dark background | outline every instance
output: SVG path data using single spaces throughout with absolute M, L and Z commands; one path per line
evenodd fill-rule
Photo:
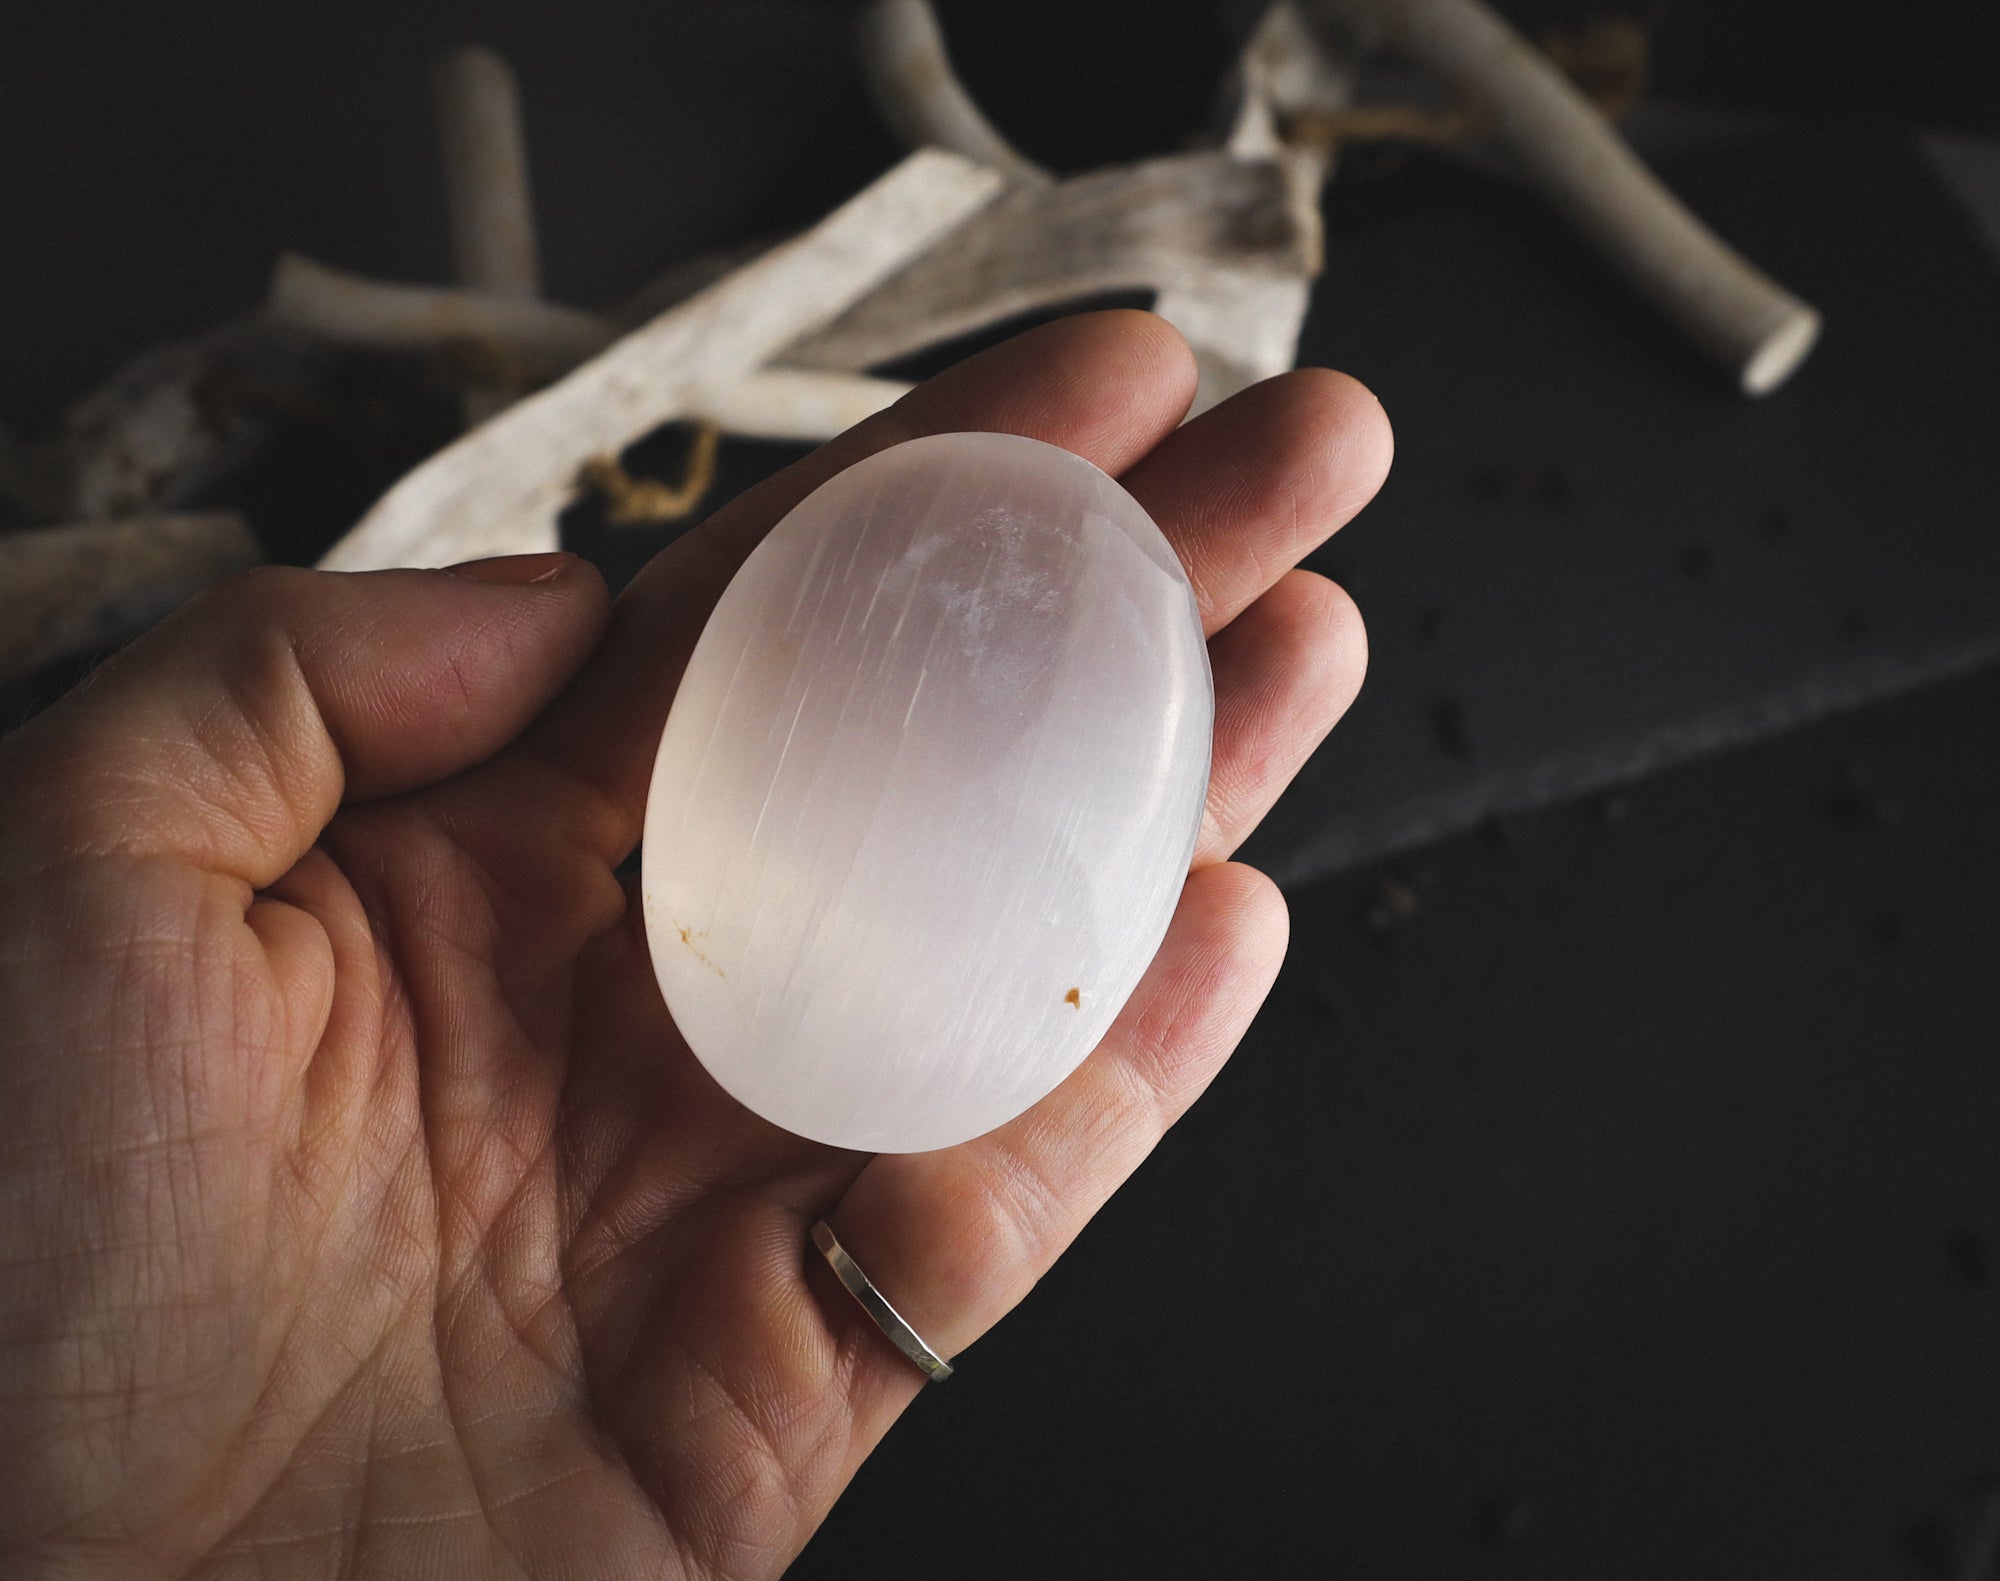
M 915 1407 L 796 1568 L 797 1575 L 1972 1576 L 2000 1477 L 1999 843 L 2000 679 L 1970 662 L 2000 625 L 1990 583 L 1997 404 L 1976 370 L 2000 357 L 2000 276 L 1908 150 L 1906 128 L 2000 136 L 2000 7 L 1967 1 L 1893 11 L 1683 0 L 1653 7 L 1658 92 L 1679 102 L 1783 115 L 1773 128 L 1667 168 L 1694 203 L 1791 282 L 1849 305 L 1795 385 L 1750 409 L 1657 333 L 1520 194 L 1432 159 L 1357 161 L 1329 193 L 1333 262 L 1307 347 L 1383 389 L 1399 431 L 1399 476 L 1329 558 L 1372 617 L 1377 670 L 1353 720 L 1288 811 L 1295 945 L 1271 1004 L 1220 1083 L 1028 1302 Z M 845 7 L 634 1 L 602 5 L 15 6 L 0 31 L 0 420 L 30 430 L 140 347 L 200 329 L 256 301 L 281 248 L 390 278 L 443 279 L 447 261 L 425 83 L 436 49 L 467 38 L 501 47 L 522 75 L 548 295 L 607 301 L 676 258 L 811 219 L 892 159 L 841 50 Z M 995 118 L 1028 153 L 1067 170 L 1174 148 L 1204 119 L 1230 43 L 1211 6 L 940 3 L 961 69 Z M 240 486 L 274 553 L 308 559 L 408 458 L 298 454 Z M 1299 859 L 1311 838 L 1448 780 L 1498 815 L 1462 833 L 1400 831 L 1376 860 Z M 1686 728 L 1655 774 L 1613 749 L 1640 696 Z M 1455 751 L 1422 712 L 1512 676 Z M 1573 486 L 1559 520 L 1492 471 L 1515 463 Z M 1826 700 L 1888 699 L 1771 736 L 1819 680 Z M 1500 782 L 1565 750 L 1567 768 L 1531 795 Z M 782 460 L 774 447 L 732 447 L 733 482 Z M 1532 29 L 1596 7 L 1506 5 Z M 1434 320 L 1462 338 L 1449 367 L 1425 359 Z M 9 701 L 11 719 L 62 683 L 52 674 Z M 648 550 L 643 537 L 604 548 L 615 573 Z M 1598 604 L 1600 626 L 1546 615 Z

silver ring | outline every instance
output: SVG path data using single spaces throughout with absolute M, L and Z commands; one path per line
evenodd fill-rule
M 822 1219 L 812 1226 L 812 1240 L 841 1282 L 881 1330 L 903 1354 L 926 1374 L 930 1382 L 942 1382 L 953 1374 L 953 1367 L 932 1351 L 874 1285 L 840 1243 L 829 1225 Z

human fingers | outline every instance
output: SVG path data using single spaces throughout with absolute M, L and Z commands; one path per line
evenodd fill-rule
M 1385 478 L 1393 452 L 1393 436 L 1379 402 L 1359 382 L 1327 369 L 1307 368 L 1261 381 L 1184 425 L 1127 470 L 1119 480 L 1149 511 L 1175 548 L 1194 587 L 1206 630 L 1213 635 L 1367 504 Z
M 278 567 L 254 571 L 206 594 L 106 664 L 91 681 L 0 745 L 0 793 L 10 792 L 12 842 L 39 864 L 74 855 L 165 855 L 260 888 L 274 882 L 312 845 L 341 802 L 429 784 L 490 756 L 546 704 L 589 652 L 603 626 L 608 602 L 600 577 L 572 555 L 493 559 L 450 571 L 390 571 L 348 575 Z
M 1192 356 L 1177 333 L 1151 313 L 1117 311 L 1079 315 L 1030 331 L 931 378 L 891 408 L 740 497 L 655 558 L 619 602 L 607 639 L 575 686 L 524 739 L 524 751 L 542 764 L 557 766 L 574 791 L 566 816 L 608 860 L 619 860 L 637 840 L 653 757 L 679 677 L 711 609 L 743 559 L 781 517 L 821 483 L 868 455 L 913 437 L 960 430 L 1014 433 L 1062 445 L 1116 475 L 1174 430 L 1192 398 L 1196 376 Z
M 1208 643 L 1216 693 L 1213 761 L 1202 825 L 1193 860 L 1197 867 L 1226 858 L 1245 841 L 1357 695 L 1366 667 L 1366 637 L 1360 614 L 1343 589 L 1315 573 L 1293 569 L 1236 617 Z
M 1193 872 L 1160 952 L 1104 1042 L 1057 1090 L 1017 1119 L 974 1141 L 930 1153 L 877 1156 L 826 1215 L 848 1252 L 920 1336 L 947 1360 L 969 1345 L 1014 1307 L 1218 1072 L 1255 1015 L 1282 961 L 1289 926 L 1284 902 L 1267 877 L 1243 865 L 1217 863 Z M 853 1357 L 851 1388 L 859 1426 L 872 1442 L 923 1381 L 852 1300 L 814 1268 L 812 1278 L 836 1341 Z

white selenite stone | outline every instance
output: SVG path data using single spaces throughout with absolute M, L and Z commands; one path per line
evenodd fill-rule
M 776 526 L 735 575 L 705 628 L 671 708 L 652 780 L 642 843 L 645 919 L 659 982 L 679 1030 L 716 1081 L 753 1111 L 798 1134 L 843 1147 L 901 1153 L 954 1145 L 1006 1122 L 1055 1088 L 1104 1036 L 1160 945 L 1188 870 L 1205 803 L 1213 717 L 1212 682 L 1195 600 L 1176 555 L 1142 507 L 1110 477 L 1067 450 L 1018 436 L 964 432 L 916 439 L 864 459 L 819 488 Z

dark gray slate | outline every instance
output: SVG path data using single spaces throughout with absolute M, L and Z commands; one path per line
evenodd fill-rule
M 1355 593 L 1373 634 L 1373 672 L 1360 703 L 1246 853 L 1292 883 L 1497 815 L 1542 804 L 1991 660 L 2000 650 L 2000 276 L 1963 214 L 1905 140 L 1887 133 L 1822 129 L 1759 138 L 1672 164 L 1665 173 L 1697 213 L 1826 313 L 1824 342 L 1793 382 L 1763 402 L 1743 399 L 1672 339 L 1523 193 L 1441 162 L 1414 161 L 1390 180 L 1338 182 L 1329 194 L 1329 255 L 1303 356 L 1351 371 L 1378 391 L 1398 428 L 1397 466 L 1379 501 L 1313 563 Z
M 1990 789 L 2000 775 L 2000 669 L 1664 772 L 1619 798 L 1528 815 L 1510 845 L 1474 833 L 1296 891 L 1290 959 L 1271 1003 L 1217 1084 L 1025 1302 L 891 1433 L 793 1572 L 795 1581 L 893 1577 L 1609 1581 L 1986 1581 L 2000 1502 L 2000 1074 L 1993 1029 L 2000 1021 L 2000 853 Z

